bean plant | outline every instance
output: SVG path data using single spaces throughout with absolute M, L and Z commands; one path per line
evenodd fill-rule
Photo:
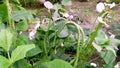
M 103 6 L 103 2 L 102 4 L 103 8 L 102 10 L 98 8 L 97 8 L 99 13 L 93 24 L 92 28 L 89 30 L 87 35 L 85 34 L 85 30 L 79 25 L 76 22 L 72 21 L 73 16 L 66 12 L 68 11 L 62 7 L 67 5 L 67 6 L 71 5 L 71 1 L 67 0 L 62 0 L 61 4 L 55 3 L 54 6 L 51 2 L 47 1 L 44 2 L 44 5 L 48 11 L 49 15 L 49 17 L 41 20 L 36 20 L 36 15 L 35 11 L 29 11 L 22 7 L 22 6 L 19 1 L 20 0 L 2 0 L 1 4 L 0 5 L 0 64 L 1 68 L 97 68 L 97 66 L 90 65 L 90 63 L 95 59 L 89 59 L 95 51 L 95 49 L 98 51 L 101 57 L 105 62 L 105 64 L 103 64 L 102 68 L 114 68 L 115 64 L 114 62 L 116 57 L 117 46 L 119 46 L 120 42 L 119 40 L 114 38 L 112 34 L 110 37 L 106 35 L 104 31 L 102 31 L 102 26 L 108 27 L 109 25 L 106 23 L 111 15 L 113 14 L 111 8 L 109 7 Z M 116 64 L 119 66 L 120 61 Z M 101 3 L 97 5 L 101 5 Z M 97 22 L 98 19 L 98 24 Z

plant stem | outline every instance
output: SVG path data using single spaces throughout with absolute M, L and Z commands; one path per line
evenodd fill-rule
M 10 59 L 10 55 L 8 51 L 7 53 L 9 61 Z
M 66 24 L 71 24 L 75 26 L 76 26 L 76 28 L 78 32 L 78 37 L 80 37 L 80 32 L 82 36 L 81 46 L 83 47 L 84 41 L 84 33 L 81 27 L 75 23 L 70 21 L 65 24 L 68 25 Z M 75 60 L 76 59 L 74 63 L 74 68 L 76 68 L 79 58 L 80 50 L 80 38 L 78 38 L 77 50 L 75 51 L 77 52 L 76 56 Z
M 5 1 L 7 8 L 8 20 L 8 22 L 11 28 L 12 25 L 11 24 L 11 8 L 9 2 L 9 0 L 7 0 Z
M 99 30 L 102 28 L 102 23 L 99 23 L 96 29 L 96 30 L 91 37 L 89 42 L 88 45 L 92 45 L 92 43 L 97 35 Z
M 45 55 L 47 58 L 48 53 L 46 47 L 47 39 L 49 32 L 49 28 L 50 30 L 51 23 L 48 23 L 48 26 L 47 31 L 45 35 L 44 42 L 44 49 Z
M 8 58 L 10 61 L 11 61 L 9 52 L 7 52 Z M 10 68 L 13 68 L 12 63 L 10 64 Z

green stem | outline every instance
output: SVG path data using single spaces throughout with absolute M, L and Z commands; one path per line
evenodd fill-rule
M 91 34 L 94 30 L 96 23 L 97 19 L 100 15 L 101 14 L 97 15 L 97 16 L 94 21 L 92 27 L 91 26 L 89 37 L 90 37 Z M 88 38 L 86 41 L 85 45 L 84 43 L 85 49 L 88 44 L 90 39 L 90 38 Z
M 96 30 L 91 37 L 89 42 L 88 45 L 92 45 L 92 43 L 97 35 L 99 30 L 102 28 L 102 23 L 99 23 L 96 29 Z
M 49 32 L 49 31 L 51 24 L 49 22 L 48 26 L 47 31 L 45 35 L 44 42 L 44 51 L 46 58 L 48 54 L 46 47 L 47 39 Z
M 8 58 L 10 61 L 11 61 L 9 52 L 7 52 Z M 13 68 L 12 63 L 10 64 L 10 68 Z
M 11 9 L 10 5 L 9 0 L 6 0 L 5 2 L 7 6 L 8 19 L 8 22 L 11 28 L 12 25 L 11 22 Z
M 8 51 L 7 53 L 9 61 L 10 59 L 10 55 Z
M 81 46 L 83 47 L 84 41 L 84 33 L 81 27 L 75 23 L 70 21 L 65 24 L 68 25 L 66 24 L 71 24 L 75 26 L 76 26 L 76 28 L 78 32 L 78 37 L 80 37 L 80 32 L 82 36 Z M 74 63 L 74 68 L 76 68 L 79 58 L 80 46 L 80 38 L 78 38 L 77 50 L 75 51 L 77 52 L 76 56 L 75 60 L 76 59 Z

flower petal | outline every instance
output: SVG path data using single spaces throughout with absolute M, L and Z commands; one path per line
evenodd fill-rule
M 47 1 L 45 3 L 44 1 L 44 6 L 48 9 L 52 9 L 53 8 L 53 4 L 51 2 Z
M 105 9 L 104 3 L 100 2 L 96 5 L 96 11 L 101 12 Z

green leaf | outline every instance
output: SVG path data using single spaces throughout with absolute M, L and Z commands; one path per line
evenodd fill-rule
M 35 47 L 35 45 L 34 44 L 31 44 L 27 45 L 23 45 L 19 46 L 14 50 L 13 51 L 11 55 L 11 60 L 10 58 L 11 62 L 12 63 L 13 63 L 19 60 L 24 58 L 27 52 L 28 51 Z
M 58 37 L 63 38 L 67 37 L 69 34 L 68 33 L 68 29 L 65 27 L 60 33 L 58 36 Z
M 111 39 L 111 43 L 115 44 L 115 46 L 119 46 L 120 44 L 120 40 L 118 39 Z
M 105 33 L 101 30 L 98 32 L 96 39 L 95 37 L 95 42 L 96 40 L 97 45 L 103 46 L 104 47 L 109 45 L 110 43 L 110 38 L 109 40 Z
M 55 60 L 48 62 L 44 62 L 46 63 L 41 64 L 40 68 L 73 68 L 69 63 L 59 59 L 55 59 Z
M 54 9 L 57 10 L 62 9 L 62 5 L 61 5 L 57 3 L 58 4 L 54 4 Z
M 32 20 L 34 19 L 32 13 L 33 12 L 22 10 L 20 11 L 16 11 L 12 12 L 12 19 L 13 21 L 17 21 L 17 22 L 21 20 L 26 20 L 26 19 L 31 21 Z
M 0 35 L 0 47 L 4 48 L 6 51 L 9 51 L 9 49 L 12 43 L 12 39 L 13 35 L 7 30 L 3 29 L 5 30 L 1 30 Z
M 43 57 L 39 60 L 41 61 L 38 61 L 33 64 L 33 68 L 44 68 L 40 66 L 42 65 L 41 64 L 49 61 L 49 59 L 45 57 Z
M 19 30 L 26 31 L 28 29 L 28 25 L 26 20 L 22 20 L 24 21 L 20 21 L 20 22 L 16 24 L 16 29 Z
M 108 39 L 108 38 L 104 32 L 105 31 L 100 30 L 97 35 L 98 38 Z
M 32 65 L 31 64 L 26 61 L 28 60 L 23 59 L 21 60 L 20 60 L 16 62 L 13 64 L 13 68 L 32 68 Z
M 8 19 L 8 12 L 6 4 L 0 4 L 0 17 L 1 17 L 3 22 L 7 22 L 8 21 L 7 17 Z
M 92 43 L 94 48 L 96 48 L 98 52 L 101 52 L 102 48 L 102 47 L 93 42 L 94 43 Z
M 101 51 L 101 56 L 104 60 L 106 64 L 110 64 L 114 62 L 116 57 L 114 53 L 112 52 L 114 51 L 108 50 L 106 51 Z
M 114 68 L 114 67 L 113 63 L 109 64 L 106 64 L 102 67 L 105 68 Z
M 95 38 L 96 42 L 99 46 L 103 46 L 104 47 L 109 45 L 110 43 L 110 39 L 106 39 L 100 38 L 96 37 L 98 38 Z
M 31 57 L 36 55 L 42 52 L 39 47 L 36 47 L 32 49 L 33 50 L 28 51 L 26 55 L 27 57 Z
M 9 60 L 4 57 L 0 55 L 0 68 L 7 68 L 11 65 L 10 64 Z
M 65 21 L 63 20 L 59 21 L 58 21 L 55 27 L 56 27 L 57 34 L 59 35 L 60 32 L 64 29 Z
M 17 46 L 22 45 L 29 44 L 29 40 L 28 36 L 22 33 L 22 34 L 18 36 L 16 40 L 16 44 L 15 45 Z
M 57 10 L 53 13 L 52 18 L 54 21 L 55 21 L 60 18 L 60 16 L 58 12 L 58 10 Z

